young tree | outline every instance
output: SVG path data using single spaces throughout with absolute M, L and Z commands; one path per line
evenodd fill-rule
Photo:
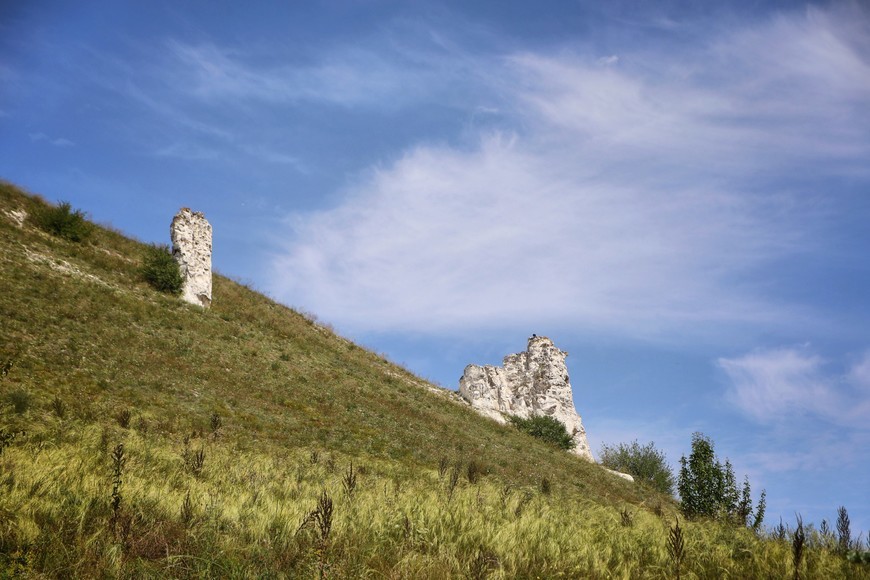
M 630 444 L 621 443 L 614 446 L 603 444 L 599 453 L 600 464 L 611 469 L 632 475 L 638 481 L 645 482 L 658 491 L 670 495 L 674 494 L 674 476 L 663 452 L 655 448 L 653 441 L 641 446 L 636 439 Z
M 680 471 L 678 481 L 678 489 L 681 500 L 681 508 L 686 517 L 694 517 L 703 516 L 712 517 L 716 515 L 722 502 L 722 491 L 724 487 L 724 478 L 721 464 L 716 460 L 712 440 L 697 431 L 692 437 L 692 451 L 688 459 L 683 456 L 680 460 Z
M 678 489 L 681 501 L 681 508 L 686 517 L 720 517 L 741 526 L 749 526 L 749 517 L 752 513 L 751 489 L 748 478 L 745 478 L 742 490 L 738 493 L 733 467 L 728 459 L 724 465 L 716 459 L 713 441 L 699 432 L 692 435 L 692 451 L 688 459 L 684 456 L 680 459 L 680 470 L 678 480 Z M 766 493 L 762 490 L 752 526 L 756 530 L 760 527 L 766 506 Z

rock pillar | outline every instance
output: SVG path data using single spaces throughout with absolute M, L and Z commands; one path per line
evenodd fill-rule
M 526 418 L 538 415 L 551 416 L 564 424 L 576 444 L 572 452 L 589 461 L 594 461 L 580 417 L 575 408 L 565 360 L 567 353 L 557 348 L 549 338 L 534 336 L 529 339 L 527 351 L 506 356 L 503 367 L 468 365 L 460 380 L 459 393 L 477 412 L 506 424 L 506 415 L 515 415 Z
M 212 244 L 212 227 L 201 212 L 195 212 L 183 207 L 173 219 L 170 230 L 173 256 L 179 264 L 184 283 L 182 300 L 208 309 L 212 298 L 212 275 L 211 266 Z

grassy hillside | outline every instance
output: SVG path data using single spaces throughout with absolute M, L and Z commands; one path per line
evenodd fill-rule
M 676 512 L 673 501 L 518 432 L 475 415 L 455 397 L 236 282 L 216 275 L 212 308 L 205 311 L 153 290 L 138 274 L 146 246 L 100 226 L 83 242 L 67 241 L 36 228 L 29 217 L 19 226 L 16 212 L 37 213 L 45 202 L 0 182 L 0 367 L 7 369 L 0 386 L 0 575 L 30 577 L 158 576 L 443 578 L 448 577 L 671 577 L 680 570 L 685 577 L 790 577 L 793 573 L 790 544 L 714 523 L 681 522 L 686 543 L 683 561 L 666 548 Z M 804 577 L 868 576 L 866 568 L 854 567 L 817 545 L 802 563 Z

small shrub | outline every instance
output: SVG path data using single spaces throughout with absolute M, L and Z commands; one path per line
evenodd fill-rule
M 27 390 L 21 389 L 16 389 L 7 394 L 7 400 L 10 405 L 11 404 L 15 412 L 19 414 L 23 414 L 30 408 L 32 400 L 32 395 Z
M 550 495 L 552 491 L 552 485 L 551 481 L 547 478 L 542 478 L 540 485 L 540 490 L 543 495 Z
M 620 512 L 620 522 L 623 527 L 632 527 L 634 522 L 634 518 L 632 512 L 626 508 L 623 508 Z
M 516 416 L 510 416 L 509 421 L 520 430 L 535 437 L 552 444 L 561 449 L 568 450 L 574 448 L 576 444 L 567 430 L 564 424 L 552 417 L 546 416 L 535 416 L 528 418 L 523 418 Z
M 69 202 L 62 202 L 56 206 L 46 206 L 33 213 L 33 221 L 37 227 L 51 234 L 73 242 L 82 242 L 92 234 L 94 227 L 86 218 L 85 214 L 79 210 L 73 210 Z
M 176 296 L 181 294 L 184 282 L 181 274 L 180 267 L 172 255 L 167 245 L 151 245 L 147 248 L 141 269 L 141 274 L 145 281 L 157 290 Z
M 10 359 L 6 359 L 8 360 L 3 360 L 0 364 L 0 378 L 4 378 L 8 376 L 9 373 L 14 365 L 14 360 Z
M 472 460 L 467 464 L 466 473 L 466 478 L 470 484 L 476 484 L 480 478 L 483 473 L 483 469 L 480 464 L 473 460 Z
M 599 453 L 600 464 L 610 469 L 632 475 L 637 480 L 648 484 L 658 491 L 668 495 L 673 495 L 674 487 L 674 476 L 663 452 L 655 448 L 652 442 L 641 446 L 636 439 L 630 444 L 621 443 L 615 446 L 603 444 Z

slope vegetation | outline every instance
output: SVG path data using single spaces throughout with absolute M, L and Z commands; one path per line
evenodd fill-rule
M 603 469 L 476 415 L 447 391 L 434 387 L 381 357 L 338 336 L 304 316 L 222 276 L 215 276 L 213 308 L 204 311 L 157 292 L 141 280 L 140 267 L 147 246 L 100 226 L 81 242 L 68 241 L 35 228 L 31 218 L 46 202 L 9 184 L 0 183 L 0 480 L 0 576 L 245 577 L 670 577 L 681 570 L 703 577 L 791 576 L 789 545 L 711 523 L 682 523 L 687 545 L 681 559 L 667 549 L 667 537 L 677 512 L 671 499 L 608 474 Z M 812 576 L 863 572 L 821 550 L 801 569 Z

